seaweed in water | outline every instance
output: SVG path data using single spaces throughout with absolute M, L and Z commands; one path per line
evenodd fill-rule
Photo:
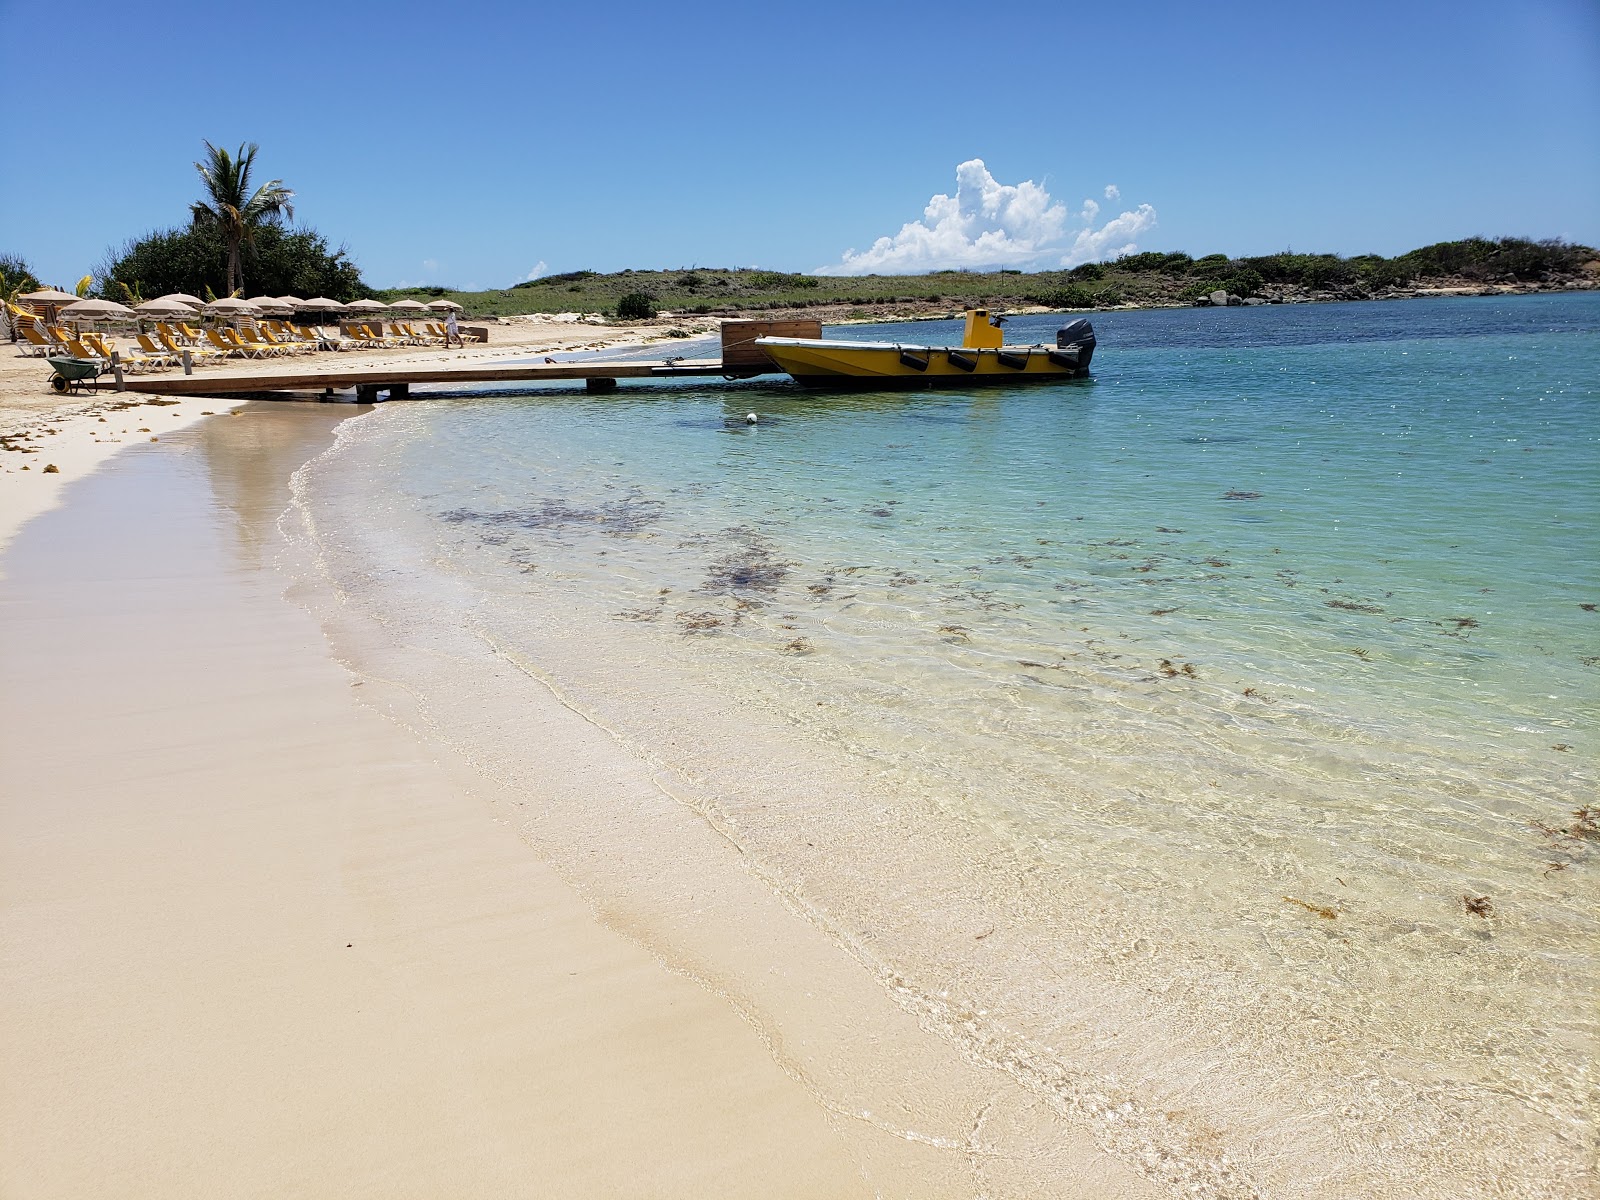
M 1238 501 L 1256 500 L 1262 498 L 1262 493 L 1250 491 L 1230 490 L 1221 497 L 1225 500 Z
M 1297 898 L 1285 895 L 1281 898 L 1286 902 L 1296 905 L 1326 920 L 1333 920 L 1337 918 L 1338 914 L 1337 910 L 1328 906 L 1314 904 Z
M 726 531 L 735 545 L 728 553 L 711 564 L 702 590 L 711 593 L 724 593 L 750 591 L 770 594 L 778 589 L 794 564 L 776 557 L 771 542 L 749 528 L 737 527 Z
M 536 530 L 546 530 L 581 526 L 600 527 L 600 532 L 616 535 L 640 532 L 663 518 L 665 505 L 662 501 L 646 499 L 634 495 L 593 508 L 578 507 L 561 498 L 547 498 L 529 507 L 488 512 L 459 508 L 440 513 L 440 519 L 453 524 L 470 523 L 496 528 L 509 527 Z
M 1493 914 L 1494 908 L 1490 897 L 1486 896 L 1475 897 L 1464 893 L 1462 899 L 1466 911 L 1472 915 L 1486 919 Z
M 1326 607 L 1347 611 L 1368 614 L 1379 614 L 1384 612 L 1383 606 L 1339 599 L 1324 601 Z
M 704 611 L 695 613 L 687 612 L 680 612 L 676 615 L 676 619 L 686 634 L 695 633 L 709 632 L 721 627 L 725 624 L 723 618 L 711 612 Z

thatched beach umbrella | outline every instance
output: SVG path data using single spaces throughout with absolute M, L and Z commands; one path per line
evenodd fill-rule
M 347 311 L 359 313 L 374 313 L 386 311 L 390 306 L 379 301 L 371 299 L 360 299 L 349 303 L 345 307 Z
M 204 313 L 215 315 L 257 315 L 258 311 L 256 307 L 252 302 L 236 298 L 226 297 L 206 303 L 203 308 Z
M 300 301 L 294 306 L 296 312 L 313 312 L 321 314 L 318 325 L 327 325 L 327 314 L 336 314 L 345 311 L 345 305 L 341 302 L 325 297 L 316 297 Z
M 33 311 L 40 320 L 53 321 L 64 306 L 78 302 L 79 297 L 54 289 L 44 289 L 22 295 L 17 298 L 19 303 L 25 305 Z
M 428 306 L 418 301 L 410 299 L 404 299 L 390 303 L 389 307 L 394 311 L 423 312 L 428 310 Z
M 101 322 L 133 321 L 137 315 L 133 310 L 117 302 L 98 299 L 79 300 L 60 309 L 59 318 L 76 326 L 91 325 Z
M 61 309 L 61 316 L 65 319 L 76 321 L 88 321 L 122 319 L 128 319 L 135 316 L 133 310 L 117 302 L 100 299 L 83 299 L 67 305 Z
M 439 311 L 444 311 L 448 310 L 463 311 L 463 306 L 453 301 L 446 299 L 439 299 L 428 303 L 424 306 L 430 310 Z
M 190 306 L 195 309 L 200 309 L 205 302 L 199 298 L 185 293 L 172 293 L 156 298 L 165 301 L 176 301 Z
M 143 322 L 170 320 L 182 321 L 198 316 L 198 308 L 174 299 L 157 298 L 135 306 L 135 312 L 141 322 L 140 329 L 144 328 Z
M 189 304 L 176 299 L 163 297 L 143 302 L 135 307 L 135 312 L 142 316 L 158 318 L 194 316 L 198 311 L 198 304 Z
M 266 296 L 259 296 L 248 299 L 247 303 L 254 305 L 262 315 L 287 315 L 293 311 L 291 306 L 285 303 L 276 297 Z
M 216 318 L 220 318 L 235 322 L 244 317 L 254 317 L 259 315 L 259 309 L 253 304 L 244 300 L 230 297 L 226 297 L 204 304 L 203 313 Z

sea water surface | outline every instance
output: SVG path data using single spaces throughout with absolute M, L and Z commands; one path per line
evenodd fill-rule
M 1097 314 L 1093 379 L 1004 390 L 815 394 L 785 383 L 624 385 L 609 396 L 547 386 L 440 394 L 347 423 L 337 448 L 302 472 L 297 491 L 345 602 L 420 644 L 429 612 L 554 686 L 634 750 L 693 782 L 729 837 L 939 1032 L 1021 1079 L 1132 1162 L 1189 1195 L 1582 1195 L 1594 1186 L 1600 849 L 1595 810 L 1600 687 L 1600 293 Z M 435 673 L 438 722 L 488 763 L 525 760 L 528 748 L 493 738 Z M 960 338 L 956 322 L 830 328 L 829 335 L 943 344 Z M 1060 316 L 1012 319 L 1008 342 L 1051 342 Z

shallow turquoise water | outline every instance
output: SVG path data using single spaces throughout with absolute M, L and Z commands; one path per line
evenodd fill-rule
M 982 594 L 1015 639 L 1050 645 L 1084 624 L 1123 633 L 1247 687 L 1333 687 L 1346 702 L 1403 718 L 1462 721 L 1490 736 L 1578 745 L 1594 728 L 1600 616 L 1581 607 L 1600 598 L 1600 423 L 1600 304 L 1591 296 L 1108 314 L 1098 318 L 1103 347 L 1091 382 L 1008 391 L 814 397 L 783 386 L 632 388 L 602 400 L 571 394 L 472 401 L 428 410 L 426 447 L 405 468 L 440 489 L 436 511 L 483 518 L 549 503 L 643 521 L 654 536 L 647 547 L 623 549 L 607 536 L 582 549 L 571 520 L 540 520 L 567 568 L 595 570 L 598 583 L 635 596 L 634 572 L 686 591 L 704 584 L 705 555 L 663 552 L 662 542 L 739 526 L 773 541 L 767 555 L 786 564 L 781 592 L 843 566 L 911 601 L 963 612 L 960 596 Z M 928 340 L 960 330 L 923 324 L 844 329 L 850 335 Z M 1014 341 L 1049 339 L 1055 318 L 1017 318 L 1008 329 Z
M 627 663 L 645 663 L 787 731 L 797 758 L 840 763 L 835 804 L 739 776 L 709 741 L 681 767 L 723 805 L 747 855 L 841 930 L 885 926 L 870 955 L 936 1014 L 953 981 L 1031 1047 L 1066 1045 L 1060 980 L 1164 998 L 1159 1020 L 1235 1047 L 1238 1071 L 1297 1086 L 1339 1110 L 1379 1181 L 1434 1170 L 1500 1178 L 1508 1195 L 1579 1194 L 1549 1179 L 1578 1180 L 1594 1083 L 1597 858 L 1571 816 L 1596 795 L 1600 682 L 1600 293 L 1583 295 L 1099 314 L 1093 379 L 1024 389 L 815 395 L 777 382 L 624 386 L 606 397 L 560 388 L 444 395 L 356 421 L 303 489 L 342 593 L 381 619 L 408 601 L 532 664 L 634 746 L 701 745 L 707 731 L 673 724 L 672 685 L 628 680 Z M 1001 915 L 1015 931 L 1018 954 L 1001 967 L 948 933 Z M 831 329 L 842 336 L 942 343 L 960 335 L 956 323 Z M 807 840 L 738 822 L 771 802 L 807 812 Z M 1112 1029 L 1062 1055 L 1075 1071 L 1114 1062 Z M 1011 342 L 1051 341 L 1059 317 L 1021 317 L 1007 328 Z M 987 1055 L 996 1033 L 952 1018 L 948 1032 Z M 1207 1073 L 1174 1064 L 1164 1086 L 1205 1091 Z M 903 845 L 866 820 L 867 800 L 895 813 Z M 510 742 L 475 752 L 510 763 L 525 750 Z M 1487 896 L 1492 919 L 1464 906 Z

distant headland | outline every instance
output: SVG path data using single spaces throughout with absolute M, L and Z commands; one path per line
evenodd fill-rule
M 1255 257 L 1148 252 L 1060 271 L 950 270 L 914 275 L 819 276 L 752 269 L 722 269 L 699 266 L 671 270 L 573 271 L 524 282 L 507 289 L 465 292 L 443 286 L 375 291 L 377 299 L 450 297 L 483 317 L 576 311 L 642 319 L 662 314 L 702 317 L 803 314 L 831 323 L 848 320 L 945 315 L 968 304 L 999 309 L 1101 310 L 1114 308 L 1368 300 L 1447 294 L 1519 293 L 1600 289 L 1600 250 L 1559 240 L 1474 238 L 1434 244 L 1392 258 L 1287 252 Z

